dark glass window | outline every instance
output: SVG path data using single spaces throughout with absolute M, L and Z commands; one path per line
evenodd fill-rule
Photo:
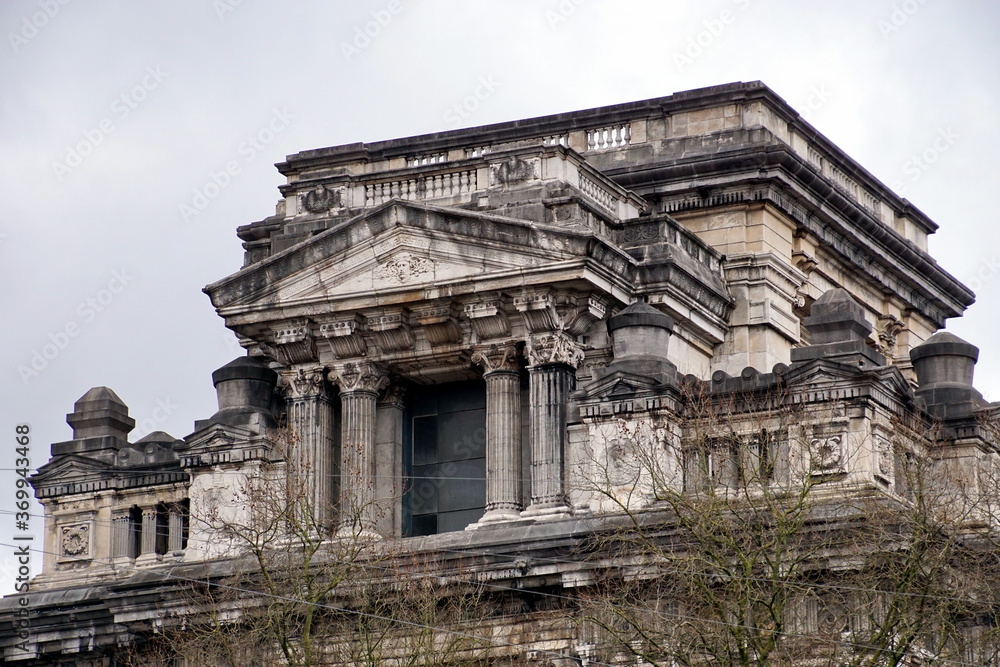
M 407 410 L 407 432 L 404 447 L 404 462 L 407 478 L 403 502 L 404 531 L 407 535 L 418 536 L 461 530 L 482 517 L 485 504 L 485 384 L 479 381 L 420 386 L 413 389 Z

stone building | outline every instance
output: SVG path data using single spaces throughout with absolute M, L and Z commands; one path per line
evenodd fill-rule
M 438 572 L 468 571 L 529 597 L 536 588 L 574 594 L 596 580 L 592 561 L 552 560 L 616 517 L 669 514 L 663 494 L 809 482 L 832 496 L 856 495 L 904 505 L 914 497 L 907 471 L 913 460 L 933 460 L 935 473 L 983 494 L 997 446 L 981 418 L 992 411 L 971 384 L 978 349 L 939 329 L 973 303 L 973 294 L 927 254 L 927 239 L 937 225 L 822 136 L 768 87 L 754 81 L 706 88 L 638 102 L 403 139 L 302 151 L 276 166 L 285 179 L 275 214 L 237 229 L 245 250 L 244 268 L 204 289 L 247 353 L 214 372 L 219 410 L 182 439 L 160 432 L 129 443 L 133 422 L 123 401 L 105 386 L 88 390 L 67 417 L 73 439 L 52 445 L 52 458 L 31 480 L 46 513 L 44 570 L 32 583 L 25 634 L 18 635 L 18 598 L 7 597 L 0 608 L 0 649 L 7 664 L 109 665 L 120 646 L 143 641 L 186 613 L 174 589 L 234 556 L 205 516 L 220 512 L 238 521 L 240 508 L 225 502 L 235 479 L 273 461 L 309 471 L 308 496 L 322 526 L 398 542 L 402 551 L 435 555 Z M 503 618 L 522 640 L 504 643 L 508 659 L 582 665 L 599 646 L 571 623 L 543 640 L 524 630 L 537 620 L 526 611 Z M 723 425 L 704 438 L 690 415 L 695 398 L 714 406 Z M 275 452 L 272 435 L 280 424 L 296 435 L 293 451 Z M 969 514 L 968 522 L 993 529 L 992 516 Z M 613 571 L 627 555 L 620 554 L 600 566 Z M 779 415 L 775 403 L 797 408 Z M 473 567 L 461 554 L 480 556 Z

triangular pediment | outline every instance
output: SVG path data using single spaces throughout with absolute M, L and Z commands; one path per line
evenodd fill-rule
M 788 387 L 806 387 L 820 385 L 824 385 L 856 379 L 859 372 L 857 368 L 848 366 L 826 359 L 815 359 L 799 365 L 793 365 L 784 376 Z
M 611 400 L 624 399 L 652 390 L 662 384 L 653 379 L 622 371 L 614 371 L 606 376 L 585 385 L 582 389 L 589 399 Z
M 900 370 L 894 366 L 889 366 L 863 370 L 853 366 L 826 359 L 817 359 L 798 365 L 793 365 L 784 376 L 788 387 L 797 389 L 878 384 L 891 395 L 904 399 L 911 399 L 913 394 L 912 389 Z
M 114 468 L 110 465 L 93 459 L 76 455 L 66 455 L 53 460 L 41 466 L 32 478 L 33 483 L 46 483 L 52 481 L 68 484 L 92 480 L 96 477 L 105 476 Z
M 283 304 L 350 297 L 356 295 L 410 290 L 427 285 L 444 285 L 492 275 L 516 274 L 525 269 L 544 267 L 559 259 L 529 249 L 497 248 L 489 244 L 480 244 L 466 238 L 441 238 L 422 230 L 399 228 L 381 234 L 373 243 L 350 249 L 307 271 L 275 284 L 276 301 Z
M 629 272 L 636 262 L 612 244 L 589 233 L 473 211 L 410 202 L 392 201 L 246 268 L 236 274 L 205 288 L 221 313 L 302 306 L 313 303 L 389 294 L 406 294 L 425 289 L 455 290 L 472 283 L 519 281 L 542 283 L 557 276 L 563 280 L 584 274 L 585 267 L 596 262 L 615 265 L 615 273 Z
M 246 442 L 260 435 L 253 430 L 222 423 L 213 423 L 193 433 L 186 438 L 183 444 L 175 448 L 187 456 L 194 455 L 206 451 L 213 451 L 229 449 L 240 443 Z

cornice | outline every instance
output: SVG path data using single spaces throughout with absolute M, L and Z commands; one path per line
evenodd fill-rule
M 745 147 L 713 154 L 608 173 L 628 187 L 656 183 L 664 214 L 757 202 L 771 204 L 834 250 L 859 273 L 897 293 L 940 327 L 946 318 L 959 316 L 974 300 L 974 294 L 942 268 L 929 256 L 832 185 L 830 181 L 785 145 Z M 686 184 L 695 175 L 721 193 L 705 197 L 694 196 Z

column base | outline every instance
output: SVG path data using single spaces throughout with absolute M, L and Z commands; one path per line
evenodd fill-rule
M 547 504 L 543 505 L 533 504 L 519 514 L 521 518 L 530 518 L 538 520 L 550 520 L 566 518 L 572 516 L 572 509 L 566 504 L 561 503 L 559 504 Z
M 127 569 L 134 569 L 136 564 L 136 559 L 128 556 L 119 556 L 117 557 L 113 557 L 110 562 L 110 566 L 114 569 L 118 570 Z
M 480 520 L 467 526 L 464 530 L 475 530 L 481 526 L 522 520 L 522 512 L 512 508 L 488 510 Z

